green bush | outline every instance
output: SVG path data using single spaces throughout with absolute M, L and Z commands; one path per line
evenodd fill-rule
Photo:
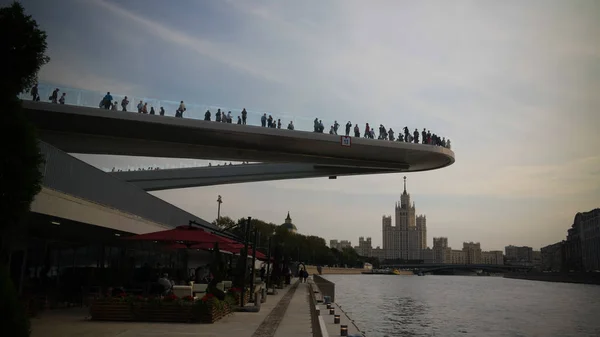
M 23 337 L 30 336 L 30 325 L 29 318 L 23 306 L 19 301 L 16 290 L 5 267 L 0 265 L 0 312 L 2 313 L 0 316 L 0 326 L 4 329 L 6 329 L 4 335 L 14 337 Z

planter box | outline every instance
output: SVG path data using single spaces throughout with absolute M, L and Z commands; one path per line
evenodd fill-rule
M 231 313 L 231 309 L 229 306 L 225 305 L 220 309 L 214 308 L 208 313 L 203 313 L 193 319 L 197 319 L 197 322 L 202 323 L 211 324 Z
M 110 321 L 134 321 L 134 314 L 131 307 L 130 303 L 111 301 L 97 300 L 91 303 L 93 304 L 90 307 L 90 315 L 93 320 Z
M 247 305 L 250 301 L 250 293 L 248 289 L 246 292 L 245 290 L 243 306 Z M 234 296 L 236 301 L 236 306 L 240 306 L 241 294 L 242 293 L 236 292 Z
M 229 306 L 225 304 L 220 308 L 214 307 L 208 312 L 196 312 L 194 304 L 162 303 L 126 302 L 122 302 L 107 300 L 95 300 L 90 307 L 90 313 L 92 320 L 107 321 L 130 321 L 153 322 L 186 323 L 213 323 L 231 312 Z

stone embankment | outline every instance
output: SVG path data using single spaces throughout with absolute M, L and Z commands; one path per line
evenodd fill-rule
M 364 271 L 368 271 L 366 269 L 360 268 L 348 268 L 328 267 L 321 267 L 322 271 L 322 275 L 342 274 L 360 274 Z M 319 274 L 316 266 L 307 266 L 307 272 L 310 274 Z
M 570 283 L 589 284 L 593 284 L 600 285 L 600 273 L 558 273 L 530 272 L 527 273 L 507 273 L 503 275 L 507 278 L 538 281 L 555 282 Z

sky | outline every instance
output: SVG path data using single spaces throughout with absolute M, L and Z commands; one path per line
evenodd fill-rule
M 418 214 L 426 214 L 429 246 L 433 237 L 447 236 L 451 247 L 460 249 L 463 241 L 481 242 L 483 250 L 498 250 L 509 244 L 539 247 L 564 239 L 576 213 L 600 207 L 600 29 L 600 2 L 591 0 L 471 1 L 250 0 L 246 1 L 76 0 L 22 0 L 23 5 L 48 34 L 50 63 L 40 71 L 40 80 L 66 87 L 226 107 L 238 114 L 240 107 L 306 122 L 318 117 L 328 126 L 334 121 L 379 124 L 399 130 L 404 126 L 429 129 L 452 140 L 457 163 L 440 170 L 406 174 L 408 190 L 416 204 Z M 381 245 L 381 217 L 392 213 L 402 191 L 402 173 L 371 176 L 309 179 L 227 185 L 154 192 L 157 196 L 210 221 L 217 217 L 217 195 L 223 198 L 221 214 L 237 218 L 249 216 L 280 224 L 289 211 L 300 233 L 358 242 L 358 236 L 372 237 L 374 245 Z M 100 168 L 123 167 L 201 165 L 203 161 L 80 155 L 78 157 Z

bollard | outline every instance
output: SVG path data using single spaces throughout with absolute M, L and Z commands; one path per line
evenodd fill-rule
M 341 315 L 338 314 L 334 315 L 334 324 L 340 324 L 340 316 Z
M 335 309 L 333 308 L 331 308 L 329 312 L 330 312 L 330 315 L 334 315 L 335 313 Z
M 340 336 L 347 336 L 348 334 L 348 330 L 347 325 L 341 325 L 340 328 Z
M 331 309 L 332 307 L 331 303 L 327 303 L 327 309 Z

